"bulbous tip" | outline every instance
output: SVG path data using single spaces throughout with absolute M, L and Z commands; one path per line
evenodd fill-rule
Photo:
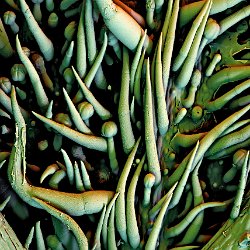
M 62 113 L 58 113 L 55 117 L 55 118 L 54 120 L 59 123 L 63 124 L 69 127 L 73 126 L 72 125 L 72 122 L 68 114 Z
M 94 109 L 93 105 L 88 102 L 84 101 L 85 102 L 81 102 L 78 106 L 78 110 L 83 120 L 89 119 L 94 113 Z
M 216 20 L 215 20 L 211 18 L 209 18 L 206 25 L 204 32 L 204 36 L 207 38 L 205 39 L 212 40 L 218 36 L 220 31 L 220 27 Z
M 116 123 L 112 121 L 107 121 L 109 122 L 105 122 L 102 126 L 102 135 L 108 138 L 112 137 L 116 135 L 118 130 L 117 127 Z
M 148 173 L 144 178 L 144 186 L 147 188 L 152 188 L 153 184 L 154 185 L 156 177 L 155 179 L 155 175 L 151 174 L 153 173 Z
M 16 14 L 12 11 L 6 11 L 4 14 L 3 19 L 5 24 L 7 25 L 11 25 L 15 22 L 16 18 Z
M 240 149 L 236 151 L 233 156 L 233 163 L 237 168 L 241 168 L 243 165 L 245 158 L 247 154 L 247 150 L 245 149 Z

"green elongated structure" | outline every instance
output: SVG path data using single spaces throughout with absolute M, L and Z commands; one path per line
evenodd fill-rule
M 149 59 L 147 59 L 146 78 L 145 94 L 144 101 L 144 112 L 145 134 L 145 141 L 147 156 L 149 173 L 150 171 L 155 177 L 155 184 L 156 186 L 160 183 L 161 179 L 161 174 L 159 161 L 157 151 L 155 139 L 153 119 L 153 108 L 152 99 L 151 82 L 149 68 Z
M 163 82 L 162 63 L 161 50 L 162 52 L 162 33 L 161 33 L 157 47 L 157 52 L 155 62 L 155 84 L 156 104 L 157 124 L 160 135 L 163 136 L 167 132 L 169 125 L 169 121 L 165 96 L 164 86 Z
M 82 79 L 85 75 L 87 70 L 87 61 L 86 42 L 86 37 L 84 27 L 84 7 L 85 5 L 83 3 L 81 13 L 80 12 L 80 17 L 77 30 L 76 49 L 76 68 L 79 75 Z
M 178 219 L 181 218 L 187 214 L 190 209 L 192 205 L 193 199 L 193 195 L 191 191 L 188 191 L 186 196 L 185 205 L 182 211 L 181 212 L 180 214 L 179 212 Z
M 62 0 L 60 4 L 60 9 L 62 10 L 66 10 L 67 9 L 72 5 L 78 1 L 79 0 Z
M 250 133 L 250 125 L 248 125 L 246 126 L 240 130 L 235 131 L 220 138 L 208 149 L 205 155 L 205 156 L 209 156 L 207 157 L 214 155 L 218 153 L 223 149 L 230 147 L 230 146 L 238 144 L 248 139 L 249 139 Z
M 94 238 L 93 249 L 97 250 L 101 250 L 101 235 L 104 219 L 106 213 L 106 209 L 107 209 L 106 205 L 104 205 L 99 221 L 97 227 Z
M 249 155 L 249 151 L 247 151 L 242 168 L 242 171 L 240 179 L 239 185 L 234 202 L 233 207 L 230 214 L 230 218 L 234 220 L 235 219 L 239 216 L 242 203 L 245 190 L 247 182 L 248 175 L 249 169 L 250 171 Z
M 25 92 L 19 88 L 17 87 L 16 89 L 17 93 L 21 100 L 25 100 L 27 97 L 27 96 L 26 92 Z
M 116 234 L 115 229 L 115 204 L 114 204 L 111 210 L 111 212 L 108 225 L 108 249 L 112 250 L 116 250 L 118 249 L 117 247 L 115 235 Z
M 183 238 L 180 243 L 177 244 L 179 245 L 183 245 L 192 244 L 196 238 L 197 237 L 202 225 L 204 217 L 204 210 L 197 215 L 197 216 L 192 222 L 186 232 Z M 198 171 L 200 167 L 202 160 L 201 160 L 195 168 L 192 175 L 192 185 L 194 201 L 194 206 L 196 206 L 202 204 L 204 201 L 201 186 L 198 176 Z
M 250 96 L 250 95 L 246 95 L 242 97 L 240 97 L 237 99 L 232 101 L 229 106 L 230 109 L 235 109 L 239 107 L 245 106 L 245 105 L 249 104 Z
M 34 236 L 34 232 L 35 230 L 34 226 L 33 226 L 30 231 L 27 238 L 26 239 L 25 244 L 24 245 L 25 249 L 29 249 L 29 247 L 32 242 Z
M 67 174 L 69 181 L 70 185 L 73 185 L 74 181 L 74 174 L 73 165 L 66 151 L 62 149 L 61 150 L 64 160 L 66 168 Z
M 164 234 L 164 238 L 167 239 L 178 235 L 185 230 L 185 229 L 200 212 L 207 208 L 218 207 L 218 206 L 222 206 L 225 204 L 222 202 L 208 202 L 197 206 L 191 210 L 183 220 L 175 226 L 165 229 Z
M 94 0 L 99 9 L 105 23 L 109 30 L 127 47 L 134 52 L 136 48 L 144 31 L 142 29 L 140 25 L 126 12 L 122 8 L 117 5 L 111 0 Z M 146 44 L 147 52 L 150 53 L 152 46 L 152 42 L 147 35 L 146 40 Z
M 165 214 L 168 208 L 173 196 L 173 193 L 177 185 L 177 182 L 169 191 L 166 196 L 164 200 L 164 202 L 157 217 L 155 221 L 151 232 L 148 238 L 147 242 L 145 246 L 145 250 L 157 249 L 156 248 L 156 246 L 157 240 L 159 236 L 163 221 Z
M 180 11 L 180 24 L 181 28 L 183 26 L 189 22 L 199 13 L 203 6 L 206 2 L 206 0 L 202 0 L 200 1 L 194 2 L 183 6 Z M 213 0 L 213 4 L 211 10 L 211 15 L 219 13 L 225 11 L 225 10 L 234 6 L 243 1 L 244 0 Z
M 54 90 L 54 85 L 50 77 L 47 72 L 47 70 L 45 66 L 45 63 L 43 57 L 38 54 L 34 54 L 32 57 L 32 58 L 34 61 L 35 66 L 38 70 L 41 75 L 43 82 L 46 88 L 50 90 L 52 93 Z
M 0 19 L 0 31 L 1 29 L 0 36 L 0 55 L 6 58 L 8 58 L 12 56 L 14 51 L 13 50 L 9 41 L 9 39 L 6 32 L 3 24 L 1 18 Z
M 33 198 L 35 202 L 37 202 L 41 208 L 42 208 L 53 216 L 58 219 L 70 229 L 74 234 L 77 240 L 79 249 L 82 250 L 88 250 L 88 243 L 87 239 L 85 235 L 78 224 L 68 215 L 65 213 L 63 213 L 59 210 L 52 206 L 48 203 L 41 200 L 37 198 Z
M 130 116 L 129 103 L 129 85 L 131 78 L 130 79 L 129 64 L 129 56 L 128 51 L 124 45 L 123 48 L 123 60 L 122 75 L 121 84 L 120 97 L 118 107 L 118 116 L 120 127 L 123 149 L 126 154 L 128 154 L 132 149 L 135 143 L 135 139 Z
M 240 66 L 230 66 L 223 69 L 214 74 L 207 80 L 206 84 L 210 90 L 215 91 L 220 87 L 227 83 L 242 80 L 248 78 L 250 75 L 250 66 L 246 65 L 247 66 L 244 65 Z
M 202 20 L 196 33 L 194 39 L 187 56 L 179 73 L 175 81 L 175 85 L 179 88 L 184 88 L 188 83 L 191 78 L 192 74 L 196 61 L 198 53 L 198 51 L 205 28 L 211 7 L 212 3 L 212 1 L 208 1 L 208 6 L 205 10 L 205 15 L 204 15 Z
M 29 8 L 29 7 L 25 1 L 26 0 L 19 0 L 20 4 L 21 10 L 25 18 L 30 30 L 34 37 L 38 45 L 46 60 L 49 61 L 53 59 L 54 53 L 54 48 L 52 43 L 50 39 L 44 34 L 42 30 L 39 26 L 32 13 Z
M 209 7 L 210 1 L 207 0 L 204 5 L 199 14 L 193 22 L 188 34 L 187 35 L 178 54 L 173 63 L 172 69 L 173 71 L 177 71 L 182 65 L 186 58 L 189 52 L 193 42 L 194 42 L 195 36 L 199 27 L 200 26 L 205 15 Z
M 131 65 L 130 74 L 130 93 L 132 93 L 134 89 L 135 76 L 141 56 L 141 55 L 143 51 L 143 47 L 146 37 L 147 33 L 147 29 L 144 34 L 141 38 L 136 49 L 136 51 Z
M 199 141 L 198 141 L 191 155 L 184 173 L 183 174 L 179 182 L 178 183 L 176 188 L 173 194 L 173 197 L 170 204 L 169 203 L 169 208 L 172 208 L 176 206 L 180 201 L 182 194 L 187 183 L 188 178 L 192 167 L 193 165 L 194 160 L 199 146 Z
M 141 55 L 139 63 L 135 74 L 134 87 L 133 91 L 135 100 L 140 106 L 142 105 L 142 101 L 141 90 L 143 74 L 143 67 L 145 55 L 145 49 L 144 49 Z
M 20 59 L 24 65 L 27 71 L 30 78 L 30 80 L 34 89 L 38 105 L 41 109 L 43 111 L 45 111 L 46 110 L 49 104 L 49 101 L 47 96 L 41 83 L 40 78 L 35 68 L 27 56 L 22 49 L 18 36 L 17 34 L 16 39 L 16 46 L 18 54 Z
M 213 57 L 212 61 L 210 63 L 207 68 L 205 72 L 206 77 L 210 77 L 212 74 L 216 66 L 221 60 L 222 59 L 221 54 L 217 53 L 216 53 Z
M 94 23 L 92 15 L 92 1 L 90 0 L 86 0 L 85 2 L 85 6 L 84 23 L 86 34 L 87 57 L 90 65 L 92 65 L 96 56 L 97 52 L 96 41 L 95 36 L 95 32 Z
M 202 132 L 204 133 L 192 134 L 186 134 L 176 133 L 176 134 L 171 141 L 171 147 L 176 150 L 178 150 L 180 146 L 181 147 L 185 147 L 184 148 L 193 146 L 197 141 L 202 139 L 207 133 L 208 132 Z
M 223 69 L 214 74 L 205 81 L 202 83 L 200 88 L 197 92 L 196 100 L 197 104 L 203 107 L 205 103 L 206 104 L 212 99 L 215 92 L 221 87 L 226 84 L 228 84 L 231 82 L 240 81 L 238 80 L 243 80 L 249 77 L 250 73 L 249 74 L 250 66 L 246 65 L 242 65 L 240 66 L 230 66 Z M 226 96 L 229 94 L 225 94 Z
M 135 201 L 135 194 L 136 188 L 141 171 L 145 161 L 146 156 L 144 155 L 139 163 L 130 183 L 127 194 L 126 205 L 126 214 L 127 230 L 128 240 L 131 246 L 136 249 L 139 246 L 140 242 L 139 226 L 136 218 Z
M 230 133 L 248 124 L 249 124 L 250 120 L 250 119 L 245 119 L 247 120 L 242 120 L 237 122 L 231 126 L 222 133 L 220 137 L 221 137 Z
M 95 34 L 95 30 L 93 17 L 92 10 L 92 0 L 86 0 L 85 3 L 85 20 L 84 22 L 86 34 L 87 56 L 90 65 L 92 65 L 97 55 L 96 41 Z M 101 64 L 97 71 L 95 76 L 95 80 L 96 84 L 99 88 L 104 89 L 107 87 L 107 82 L 103 72 L 103 71 Z
M 85 189 L 88 190 L 93 190 L 91 184 L 88 172 L 87 171 L 85 165 L 83 161 L 80 161 L 80 166 L 82 175 L 82 179 L 84 186 Z
M 182 103 L 185 108 L 190 108 L 194 103 L 195 102 L 196 92 L 201 82 L 202 75 L 200 70 L 196 69 L 193 73 L 191 79 L 191 86 L 190 86 L 188 94 L 186 98 L 182 100 Z
M 186 115 L 187 113 L 187 109 L 183 107 L 183 108 L 180 109 L 177 113 L 174 119 L 173 123 L 176 125 L 180 123 Z
M 16 10 L 19 10 L 19 8 L 15 2 L 13 1 L 15 0 L 4 0 L 7 4 Z
M 61 170 L 57 170 L 52 176 L 49 181 L 49 183 L 48 183 L 51 188 L 57 190 L 59 189 L 59 185 L 62 180 L 66 177 L 66 171 L 63 169 L 59 169 Z
M 131 8 L 120 0 L 113 0 L 114 3 L 118 5 L 124 10 L 139 23 L 141 27 L 145 27 L 145 22 L 144 17 L 140 15 L 140 14 L 136 12 Z
M 64 249 L 63 245 L 60 241 L 56 235 L 49 235 L 48 237 L 47 235 L 46 242 L 47 246 L 52 249 L 64 250 L 62 249 Z
M 0 90 L 0 102 L 7 111 L 12 114 L 11 101 L 10 97 L 1 89 Z M 20 108 L 21 112 L 26 121 L 27 121 L 29 117 L 29 113 L 21 107 Z
M 220 24 L 220 30 L 219 34 L 221 34 L 223 33 L 237 23 L 243 19 L 248 17 L 250 14 L 250 5 L 249 5 L 242 8 L 236 12 L 232 14 L 224 19 L 220 21 L 219 26 Z
M 92 93 L 87 87 L 84 83 L 80 78 L 76 71 L 75 70 L 73 66 L 72 69 L 77 81 L 80 86 L 80 88 L 83 94 L 89 103 L 91 103 L 94 108 L 96 112 L 103 120 L 107 120 L 112 117 L 111 113 L 100 104 Z
M 72 57 L 73 56 L 74 42 L 75 41 L 71 41 L 69 48 L 66 50 L 68 51 L 66 51 L 60 66 L 59 69 L 60 74 L 62 74 L 65 69 L 70 66 Z
M 206 109 L 211 112 L 221 109 L 224 106 L 231 100 L 236 96 L 240 94 L 246 90 L 250 87 L 250 80 L 246 80 L 229 91 L 220 97 L 219 97 L 216 99 L 205 104 Z
M 2 212 L 8 203 L 11 197 L 12 196 L 8 196 L 0 205 L 0 212 Z
M 180 243 L 177 244 L 179 245 L 183 245 L 192 244 L 198 235 L 199 232 L 203 223 L 204 215 L 204 211 L 201 211 L 191 223 L 189 227 L 186 231 L 184 236 Z M 194 170 L 192 176 L 192 185 L 194 202 L 194 206 L 197 206 L 203 203 L 205 203 L 204 202 L 201 185 L 199 179 L 198 175 L 198 171 L 201 165 L 202 161 L 202 159 L 197 165 Z
M 46 249 L 45 247 L 45 243 L 43 235 L 40 224 L 40 221 L 38 221 L 37 223 L 36 221 L 35 228 L 36 241 L 37 249 L 41 250 L 45 250 Z
M 59 219 L 54 216 L 51 215 L 51 218 L 53 226 L 55 233 L 56 236 L 65 247 L 65 248 L 72 249 L 79 247 L 76 245 L 78 244 L 76 238 L 73 233 L 69 230 L 67 225 L 66 225 Z
M 106 212 L 103 220 L 102 233 L 103 245 L 106 250 L 108 246 L 108 221 L 110 214 L 111 211 L 117 199 L 117 198 L 120 194 L 121 193 L 116 193 L 112 199 L 107 206 Z
M 82 119 L 80 115 L 70 98 L 66 90 L 63 87 L 63 91 L 65 99 L 68 105 L 69 110 L 73 121 L 77 129 L 81 132 L 87 134 L 92 134 L 91 130 L 89 129 Z
M 117 230 L 124 241 L 127 242 L 128 238 L 127 237 L 127 231 L 126 214 L 125 193 L 126 184 L 128 176 L 132 166 L 134 158 L 138 148 L 141 138 L 139 138 L 135 144 L 130 154 L 129 155 L 125 164 L 122 172 L 118 181 L 116 192 L 119 192 L 120 194 L 116 202 L 116 207 L 115 214 Z
M 162 41 L 165 42 L 167 31 L 168 33 L 168 28 L 170 23 L 173 4 L 173 0 L 169 0 L 168 3 L 167 7 L 167 11 L 165 17 L 162 29 Z
M 175 33 L 177 25 L 178 16 L 179 10 L 179 0 L 175 0 L 172 8 L 170 9 L 172 10 L 171 17 L 167 26 L 168 26 L 165 41 L 163 40 L 163 54 L 162 58 L 163 58 L 162 62 L 163 66 L 163 80 L 165 92 L 166 92 L 168 85 L 171 66 L 172 56 L 175 38 Z M 163 35 L 163 39 L 164 39 L 164 33 Z
M 107 152 L 107 143 L 105 139 L 104 138 L 92 135 L 80 133 L 62 124 L 56 122 L 52 120 L 33 112 L 34 115 L 40 120 L 46 124 L 50 127 L 54 129 L 62 135 L 63 135 L 71 140 L 72 140 L 79 144 L 88 148 L 95 149 L 100 151 Z
M 231 154 L 238 150 L 239 149 L 247 147 L 249 147 L 250 143 L 250 138 L 247 139 L 243 141 L 238 143 L 239 144 L 234 144 L 226 148 L 224 148 L 215 154 L 207 157 L 210 161 L 211 160 L 219 159 L 227 157 Z
M 78 166 L 77 162 L 74 162 L 74 167 L 73 165 L 74 169 L 75 183 L 76 190 L 80 192 L 84 192 L 85 190 L 83 183 L 82 178 L 80 174 L 79 166 Z
M 59 168 L 57 164 L 52 164 L 48 166 L 42 174 L 40 178 L 40 183 L 42 183 L 49 175 L 53 175 Z
M 146 0 L 146 22 L 150 29 L 153 30 L 157 28 L 157 23 L 154 19 L 155 7 L 155 0 Z
M 103 44 L 94 62 L 86 76 L 85 75 L 84 81 L 88 89 L 90 86 L 103 59 L 104 55 L 106 51 L 107 45 L 107 36 L 105 32 Z M 81 90 L 79 90 L 75 96 L 72 101 L 75 103 L 76 103 L 80 102 L 83 98 L 83 94 Z

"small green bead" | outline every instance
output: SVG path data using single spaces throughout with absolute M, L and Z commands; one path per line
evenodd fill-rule
M 192 119 L 194 122 L 198 121 L 202 118 L 203 112 L 202 108 L 199 106 L 195 106 L 192 110 Z
M 50 28 L 54 28 L 58 26 L 58 22 L 59 20 L 58 15 L 54 12 L 50 14 L 48 20 L 48 24 Z

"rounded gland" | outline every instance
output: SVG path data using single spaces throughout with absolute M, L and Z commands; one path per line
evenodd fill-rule
M 244 163 L 245 158 L 247 154 L 247 150 L 243 149 L 240 149 L 236 151 L 233 156 L 233 165 L 235 165 L 238 169 L 242 167 Z
M 35 67 L 41 71 L 41 70 L 45 68 L 44 60 L 42 56 L 36 53 L 32 55 L 32 60 L 34 61 Z
M 201 119 L 203 114 L 203 111 L 201 107 L 199 106 L 195 106 L 192 110 L 192 119 L 193 121 L 197 121 Z
M 55 118 L 54 120 L 59 123 L 64 124 L 66 126 L 70 127 L 72 126 L 72 122 L 68 114 L 62 113 L 58 113 L 55 117 Z
M 212 40 L 218 36 L 220 31 L 220 27 L 218 23 L 214 19 L 210 18 L 209 18 L 206 25 L 204 32 L 204 36 L 207 38 L 205 39 Z
M 25 66 L 22 64 L 14 64 L 11 69 L 11 74 L 13 82 L 14 81 L 23 81 L 25 80 L 25 76 L 27 72 Z
M 155 175 L 151 174 L 153 173 L 148 173 L 144 178 L 144 184 L 145 188 L 152 188 L 153 184 L 154 186 L 155 180 Z
M 58 25 L 58 23 L 59 19 L 57 14 L 53 12 L 53 13 L 50 14 L 48 19 L 48 23 L 49 27 L 54 28 Z
M 81 102 L 78 106 L 78 110 L 80 114 L 82 119 L 85 120 L 90 118 L 94 113 L 94 107 L 89 102 L 83 101 L 85 102 Z
M 102 135 L 108 138 L 112 137 L 116 135 L 118 130 L 117 127 L 118 126 L 114 123 L 116 122 L 110 121 L 106 122 L 102 125 Z
M 5 77 L 0 77 L 0 87 L 6 94 L 10 94 L 11 90 L 11 86 L 12 86 L 10 81 L 9 78 Z
M 77 27 L 77 23 L 75 21 L 71 21 L 73 22 L 70 22 L 66 28 L 65 27 L 64 35 L 67 40 L 70 41 L 72 40 L 75 33 Z
M 4 14 L 3 19 L 5 24 L 9 25 L 13 25 L 11 24 L 15 23 L 16 18 L 16 14 L 12 11 L 6 11 Z

